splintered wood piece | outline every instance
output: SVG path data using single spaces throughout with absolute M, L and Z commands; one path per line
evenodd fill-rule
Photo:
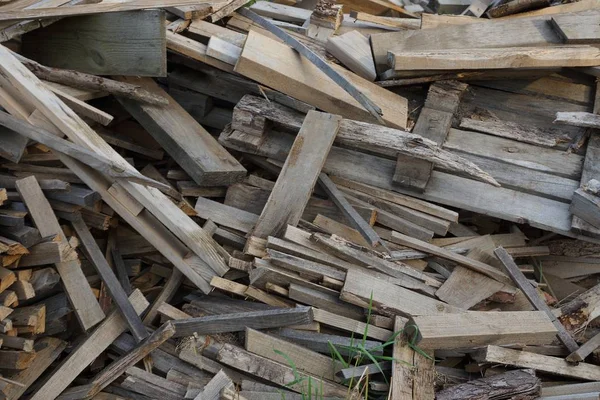
M 217 59 L 231 65 L 235 65 L 242 51 L 242 48 L 228 42 L 215 36 L 210 38 L 207 47 L 206 55 Z
M 0 294 L 14 283 L 17 281 L 16 276 L 14 272 L 0 266 Z
M 221 392 L 226 388 L 231 387 L 235 389 L 232 379 L 221 369 L 210 381 L 204 388 L 202 392 L 195 398 L 199 398 L 209 400 L 217 400 L 221 399 Z
M 2 342 L 2 347 L 11 349 L 24 351 L 26 352 L 30 352 L 34 351 L 34 340 L 30 339 L 21 338 L 16 336 L 11 336 L 0 334 L 0 339 Z
M 381 328 L 371 324 L 367 324 L 363 322 L 332 313 L 321 309 L 316 308 L 313 309 L 314 317 L 314 321 L 318 322 L 324 325 L 330 326 L 337 329 L 361 335 L 366 333 L 366 336 L 384 342 L 388 341 L 392 337 L 393 333 L 391 330 Z
M 352 97 L 320 70 L 308 61 L 298 56 L 296 52 L 282 43 L 254 31 L 250 31 L 240 58 L 234 69 L 238 73 L 317 107 L 328 112 L 339 114 L 347 118 L 351 118 L 373 122 L 378 121 Z M 331 67 L 347 78 L 377 104 L 383 111 L 383 119 L 387 125 L 404 129 L 407 125 L 407 103 L 406 99 L 392 93 L 350 72 L 345 71 L 340 67 Z
M 420 348 L 431 349 L 451 349 L 475 347 L 492 343 L 499 345 L 516 343 L 528 345 L 547 345 L 552 343 L 556 336 L 557 331 L 552 322 L 543 311 L 495 312 L 483 312 L 471 311 L 463 314 L 445 314 L 426 316 L 414 316 L 406 325 L 407 334 L 414 338 Z
M 584 361 L 587 356 L 589 355 L 599 347 L 600 347 L 600 334 L 596 334 L 596 335 L 589 339 L 581 346 L 575 351 L 570 354 L 565 359 L 570 362 L 576 363 Z
M 36 352 L 30 352 L 11 350 L 0 350 L 0 368 L 4 369 L 17 370 L 19 371 L 27 369 L 34 361 L 36 356 Z
M 83 329 L 87 330 L 102 320 L 105 316 L 96 299 L 87 280 L 82 271 L 79 259 L 55 264 L 63 285 L 73 306 L 76 315 Z M 62 230 L 55 215 L 34 176 L 16 181 L 17 190 L 25 203 L 36 226 L 43 237 L 58 235 L 61 242 L 68 243 L 67 239 Z
M 557 335 L 560 340 L 570 352 L 574 352 L 579 349 L 578 345 L 570 334 L 548 306 L 540 297 L 532 285 L 521 271 L 512 258 L 503 247 L 498 247 L 494 252 L 503 265 L 505 270 L 516 284 L 522 291 L 535 309 L 546 313 L 558 331 Z
M 245 349 L 255 354 L 280 363 L 286 365 L 287 361 L 285 357 L 275 351 L 276 350 L 283 353 L 288 357 L 293 360 L 298 370 L 333 381 L 335 378 L 335 366 L 339 367 L 339 363 L 326 356 L 280 338 L 266 334 L 256 330 L 247 328 L 245 338 Z
M 287 224 L 296 226 L 303 213 L 339 128 L 340 116 L 313 111 L 309 111 L 299 133 L 295 140 L 280 174 L 265 206 L 252 232 L 252 236 L 266 239 L 269 236 L 281 236 Z
M 100 276 L 106 288 L 122 314 L 133 335 L 139 343 L 149 335 L 139 316 L 128 299 L 124 289 L 115 275 L 90 232 L 83 219 L 77 218 L 72 224 L 86 253 L 88 258 Z
M 262 311 L 254 311 L 238 313 L 226 314 L 180 320 L 173 322 L 176 328 L 176 333 L 173 337 L 179 337 L 190 336 L 195 334 L 204 335 L 219 333 L 242 331 L 247 327 L 255 329 L 262 329 L 305 324 L 312 322 L 313 318 L 311 307 L 298 307 L 293 309 L 287 308 Z
M 478 379 L 446 388 L 436 393 L 436 399 L 441 400 L 460 400 L 470 398 L 477 398 L 481 396 L 489 398 L 509 398 L 514 395 L 523 396 L 536 396 L 540 394 L 541 386 L 541 380 L 535 376 L 534 370 L 516 370 Z
M 306 385 L 301 382 L 291 386 L 286 384 L 296 381 L 296 379 L 293 368 L 254 354 L 243 349 L 225 343 L 217 352 L 217 360 L 226 365 L 251 374 L 268 381 L 281 385 L 287 385 L 288 388 L 297 392 L 305 393 L 306 389 Z M 313 374 L 301 373 L 298 375 L 312 378 L 314 388 L 318 388 L 318 396 L 330 396 L 345 397 L 348 389 L 347 387 L 324 380 Z M 310 395 L 315 396 L 316 392 Z
M 529 352 L 499 347 L 500 346 L 489 345 L 483 350 L 476 353 L 472 353 L 473 358 L 478 361 L 516 366 L 522 368 L 530 368 L 542 372 L 581 380 L 598 381 L 600 378 L 600 366 L 591 364 L 581 363 L 574 365 L 561 358 L 548 356 Z
M 227 185 L 242 180 L 246 173 L 245 168 L 226 150 L 176 102 L 171 98 L 152 80 L 148 78 L 122 77 L 119 81 L 137 85 L 151 92 L 169 99 L 169 106 L 162 107 L 138 104 L 128 99 L 119 99 L 125 107 L 147 130 L 190 176 L 200 186 L 212 186 Z
M 54 371 L 52 375 L 32 396 L 30 400 L 41 400 L 51 398 L 55 398 L 74 381 L 77 377 L 91 362 L 111 345 L 113 341 L 127 329 L 127 325 L 120 312 L 114 309 L 91 334 L 74 349 L 58 368 Z M 136 289 L 129 297 L 129 300 L 138 314 L 144 311 L 148 306 L 148 302 L 140 291 Z
M 61 394 L 60 399 L 65 400 L 79 398 L 90 398 L 94 396 L 120 376 L 130 367 L 134 365 L 145 357 L 174 335 L 175 329 L 171 322 L 167 322 L 140 343 L 133 349 L 120 357 L 107 366 L 94 377 L 89 384 L 81 386 L 70 388 Z

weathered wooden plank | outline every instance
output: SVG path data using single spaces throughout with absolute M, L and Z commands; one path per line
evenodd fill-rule
M 374 81 L 376 77 L 376 72 L 370 48 L 370 45 L 367 37 L 357 31 L 352 31 L 338 36 L 332 36 L 328 39 L 326 47 L 327 51 L 335 57 L 347 67 L 358 75 L 370 81 Z
M 335 376 L 335 368 L 338 363 L 329 357 L 277 337 L 266 334 L 253 329 L 247 328 L 245 338 L 245 349 L 260 356 L 280 363 L 284 365 L 288 363 L 287 359 L 275 351 L 281 352 L 286 355 L 289 359 L 293 360 L 297 369 L 319 377 L 333 381 Z
M 434 30 L 415 30 L 371 35 L 371 40 L 376 66 L 381 74 L 387 67 L 387 51 L 433 50 L 444 49 L 492 48 L 512 46 L 519 47 L 538 46 L 547 46 L 563 42 L 546 20 L 535 20 L 519 19 L 517 20 L 495 21 L 491 23 L 477 23 L 461 25 L 455 25 L 440 27 Z M 396 43 L 390 47 L 390 43 Z
M 469 118 L 463 118 L 460 123 L 460 128 L 489 134 L 514 140 L 525 143 L 546 147 L 556 147 L 561 141 L 561 137 L 548 134 L 545 130 L 532 126 L 526 126 L 511 121 L 497 120 L 481 120 Z M 562 141 L 568 140 L 567 137 L 563 137 Z
M 600 377 L 600 367 L 592 364 L 581 363 L 577 365 L 570 364 L 565 359 L 505 348 L 492 345 L 486 347 L 482 352 L 473 354 L 474 358 L 479 361 L 509 365 L 525 368 L 529 368 L 546 373 L 583 380 L 597 381 Z
M 302 24 L 308 19 L 309 19 L 313 11 L 302 8 L 281 4 L 266 2 L 257 2 L 249 8 L 254 12 L 262 16 L 282 21 L 298 23 Z
M 535 376 L 535 372 L 531 370 L 516 370 L 478 379 L 446 388 L 436 393 L 437 400 L 456 400 L 468 398 L 475 398 L 479 396 L 487 396 L 490 398 L 500 398 L 506 396 L 511 396 L 516 393 L 526 396 L 537 396 L 540 391 L 541 383 L 540 379 Z
M 240 348 L 225 343 L 217 352 L 217 360 L 222 363 L 229 366 L 256 376 L 262 379 L 284 386 L 296 380 L 292 367 L 285 365 L 251 353 Z M 309 376 L 312 380 L 312 387 L 314 391 L 311 396 L 330 396 L 339 396 L 344 397 L 348 389 L 341 385 L 328 382 L 311 374 L 301 373 L 300 376 L 308 376 L 304 381 L 291 386 L 287 385 L 289 389 L 306 394 L 308 391 L 307 385 Z
M 577 45 L 555 46 L 547 48 L 522 47 L 475 49 L 422 50 L 410 51 L 403 50 L 397 51 L 389 51 L 388 56 L 388 63 L 393 69 L 402 71 L 411 70 L 451 70 L 462 69 L 467 70 L 509 68 L 543 68 L 566 67 L 587 67 L 599 65 L 600 51 L 593 46 Z
M 230 184 L 241 180 L 247 172 L 236 159 L 232 156 L 176 102 L 170 97 L 170 105 L 166 107 L 160 107 L 139 104 L 128 100 L 119 99 L 125 107 L 148 131 L 191 177 L 198 184 L 204 186 L 213 186 Z M 169 97 L 156 83 L 149 79 L 127 77 L 121 81 L 138 85 L 153 93 L 159 93 L 165 97 Z
M 448 305 L 442 302 L 390 283 L 380 279 L 375 278 L 363 272 L 357 271 L 348 271 L 346 280 L 340 296 L 341 299 L 352 304 L 358 305 L 368 309 L 371 299 L 374 308 L 383 312 L 387 311 L 400 314 L 408 317 L 416 315 L 424 315 L 444 313 L 458 313 L 466 311 L 458 307 Z
M 33 31 L 23 36 L 23 55 L 50 67 L 71 69 L 87 73 L 101 75 L 166 76 L 166 63 L 165 12 L 160 10 L 144 10 L 86 16 L 61 20 L 47 27 Z
M 316 308 L 313 309 L 314 321 L 318 322 L 324 325 L 330 326 L 334 328 L 360 335 L 366 335 L 368 337 L 385 342 L 389 340 L 393 334 L 392 330 L 385 329 L 371 324 L 367 324 L 363 322 L 332 313 L 321 309 Z
M 61 277 L 62 282 L 73 306 L 77 317 L 85 331 L 100 322 L 105 316 L 96 299 L 81 269 L 79 260 L 54 264 Z M 25 203 L 36 226 L 43 237 L 58 235 L 61 241 L 66 244 L 68 241 L 61 228 L 48 202 L 34 176 L 16 181 L 17 190 Z
M 535 309 L 546 313 L 558 331 L 557 335 L 561 342 L 566 346 L 568 350 L 572 352 L 576 351 L 579 347 L 569 332 L 565 328 L 545 302 L 540 298 L 537 292 L 517 266 L 512 258 L 503 247 L 499 247 L 494 252 L 503 265 L 505 270 L 521 290 Z
M 193 335 L 195 333 L 202 335 L 230 332 L 242 331 L 247 327 L 255 329 L 261 329 L 303 324 L 313 322 L 312 309 L 309 307 L 300 307 L 293 309 L 286 308 L 263 311 L 253 311 L 249 312 L 218 315 L 174 321 L 176 332 L 174 337 L 181 337 Z
M 427 349 L 452 349 L 474 347 L 492 344 L 499 345 L 516 343 L 532 345 L 544 345 L 551 344 L 556 337 L 557 331 L 552 322 L 543 311 L 493 312 L 483 312 L 471 311 L 471 312 L 453 315 L 449 314 L 443 314 L 427 316 L 414 316 L 407 324 L 408 335 L 415 335 L 415 342 L 420 347 Z
M 236 72 L 283 92 L 298 99 L 312 104 L 323 110 L 350 118 L 374 121 L 373 116 L 367 111 L 353 98 L 311 63 L 307 60 L 297 56 L 294 50 L 274 40 L 251 31 L 246 42 L 241 56 L 235 68 Z M 407 108 L 406 100 L 355 75 L 334 67 L 339 72 L 383 110 L 382 119 L 391 126 L 402 128 L 406 128 Z
M 589 15 L 558 15 L 552 17 L 550 22 L 554 28 L 561 37 L 565 43 L 574 44 L 588 44 L 597 43 L 600 39 L 600 29 L 597 23 L 597 16 Z
M 261 238 L 281 235 L 284 228 L 289 224 L 294 226 L 298 223 L 310 196 L 337 133 L 341 117 L 329 114 L 310 111 L 307 115 L 300 132 L 296 138 L 267 203 L 251 235 Z
M 50 398 L 55 398 L 75 380 L 79 374 L 117 338 L 122 333 L 127 329 L 127 325 L 119 312 L 115 310 L 83 341 L 78 345 L 54 372 L 50 379 L 43 384 L 34 394 L 31 398 L 33 400 L 40 400 Z M 140 291 L 136 289 L 129 298 L 136 312 L 141 313 L 149 304 Z
M 224 204 L 202 197 L 198 197 L 195 207 L 198 217 L 212 220 L 214 223 L 246 233 L 251 232 L 259 217 L 258 215 Z

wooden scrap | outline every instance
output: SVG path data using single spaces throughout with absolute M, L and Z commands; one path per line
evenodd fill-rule
M 352 71 L 358 75 L 370 81 L 375 81 L 376 75 L 375 66 L 372 57 L 368 40 L 364 35 L 356 31 L 351 31 L 342 35 L 330 37 L 327 42 L 327 51 L 335 57 Z
M 515 370 L 492 376 L 483 378 L 446 388 L 435 394 L 438 400 L 457 400 L 471 397 L 482 396 L 487 396 L 497 398 L 507 398 L 514 395 L 526 395 L 535 396 L 540 394 L 541 388 L 541 380 L 535 376 L 535 371 L 531 370 Z

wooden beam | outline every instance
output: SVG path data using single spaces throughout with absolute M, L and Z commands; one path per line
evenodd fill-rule
M 131 113 L 193 179 L 200 186 L 212 186 L 227 185 L 241 180 L 246 175 L 246 171 L 236 159 L 231 155 L 178 104 L 163 91 L 155 82 L 150 79 L 128 77 L 120 80 L 124 82 L 138 85 L 149 91 L 170 99 L 169 107 L 158 107 L 150 105 L 142 105 L 129 100 L 119 99 L 126 109 Z
M 253 311 L 249 312 L 218 315 L 180 320 L 173 322 L 176 328 L 176 332 L 174 337 L 180 337 L 189 336 L 194 334 L 205 335 L 219 333 L 242 331 L 246 328 L 261 329 L 272 328 L 293 325 L 299 325 L 313 322 L 312 309 L 309 307 L 299 307 L 294 309 L 287 308 L 264 311 Z
M 346 117 L 373 122 L 373 116 L 367 111 L 352 97 L 316 67 L 306 60 L 298 57 L 294 50 L 285 45 L 251 30 L 239 60 L 234 69 L 238 73 L 303 101 L 308 102 L 330 113 L 336 113 Z M 407 104 L 405 99 L 375 85 L 353 74 L 334 67 L 338 71 L 382 109 L 384 121 L 390 126 L 406 128 Z
M 299 221 L 312 192 L 324 162 L 337 134 L 341 117 L 329 114 L 310 111 L 307 116 L 288 156 L 267 203 L 254 228 L 252 235 L 261 238 L 266 238 L 270 236 L 280 236 L 288 224 L 295 226 Z
M 444 314 L 425 316 L 416 316 L 410 319 L 405 328 L 408 334 L 420 348 L 429 349 L 446 349 L 469 348 L 494 343 L 498 345 L 518 343 L 528 345 L 547 345 L 552 343 L 556 336 L 557 330 L 547 315 L 543 311 L 491 312 L 482 312 L 472 311 L 467 313 L 457 314 Z
M 105 316 L 98 303 L 82 271 L 79 260 L 54 264 L 61 277 L 62 283 L 73 306 L 76 315 L 83 329 L 87 330 L 102 320 Z M 36 226 L 43 237 L 58 235 L 62 243 L 69 243 L 39 185 L 34 177 L 28 177 L 15 182 L 18 192 L 25 203 Z
M 32 396 L 30 400 L 39 400 L 58 397 L 94 359 L 107 349 L 116 338 L 127 329 L 127 325 L 119 311 L 114 310 L 107 317 L 91 334 L 74 349 L 58 368 L 54 371 L 52 375 Z M 149 304 L 140 291 L 136 289 L 128 298 L 139 315 Z
M 275 336 L 269 335 L 253 329 L 247 328 L 245 334 L 245 346 L 246 350 L 257 355 L 285 365 L 288 363 L 287 359 L 279 353 L 285 354 L 289 359 L 293 360 L 297 369 L 304 372 L 333 381 L 335 380 L 335 366 L 339 367 L 339 363 L 326 356 Z
M 496 280 L 503 283 L 507 283 L 510 285 L 511 282 L 507 276 L 498 270 L 488 265 L 476 260 L 468 258 L 445 249 L 396 232 L 392 232 L 391 241 L 398 244 L 431 254 L 457 263 Z
M 442 302 L 390 283 L 384 280 L 375 278 L 368 274 L 354 270 L 348 271 L 345 283 L 340 295 L 340 299 L 367 309 L 372 299 L 373 308 L 383 313 L 396 313 L 403 316 L 410 317 L 410 316 L 446 313 L 459 313 L 467 311 L 458 307 L 452 306 Z

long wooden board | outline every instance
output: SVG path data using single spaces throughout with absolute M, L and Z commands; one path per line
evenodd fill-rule
M 159 106 L 147 105 L 124 99 L 119 99 L 125 107 L 146 129 L 191 177 L 198 185 L 207 186 L 227 185 L 241 180 L 246 174 L 245 168 L 229 153 L 173 99 L 152 80 L 148 78 L 127 77 L 120 79 L 124 82 L 137 85 L 169 99 L 169 106 Z
M 242 53 L 234 70 L 240 74 L 315 106 L 320 109 L 346 117 L 371 122 L 375 122 L 374 118 L 358 102 L 311 63 L 298 55 L 294 50 L 275 40 L 251 30 L 248 36 Z M 378 106 L 383 110 L 382 118 L 389 126 L 403 128 L 407 126 L 408 105 L 407 100 L 340 68 L 334 68 L 339 72 Z
M 270 236 L 280 236 L 288 224 L 295 226 L 299 221 L 317 180 L 339 128 L 340 116 L 310 111 L 307 116 L 298 135 L 295 140 L 280 174 L 251 235 L 261 238 L 266 238 Z

